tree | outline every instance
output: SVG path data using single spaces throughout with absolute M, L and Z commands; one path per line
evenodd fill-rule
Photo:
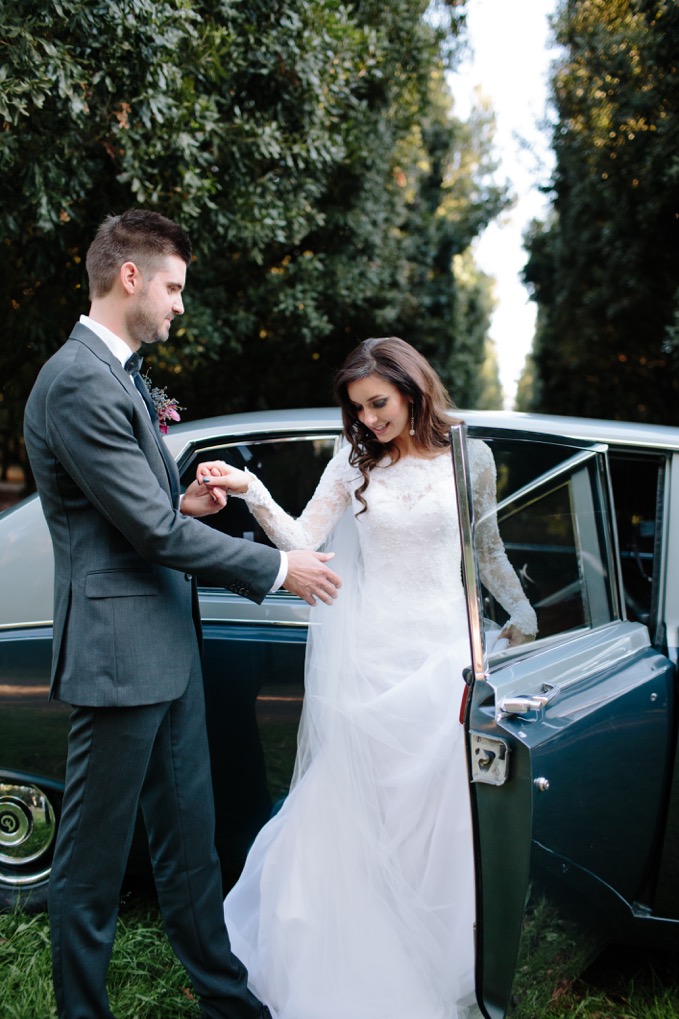
M 491 410 L 502 410 L 504 405 L 503 391 L 500 378 L 496 346 L 494 341 L 488 337 L 485 346 L 485 356 L 481 371 L 481 391 L 478 406 Z
M 530 352 L 525 358 L 524 365 L 519 378 L 515 403 L 515 410 L 522 412 L 530 412 L 535 402 L 535 373 L 533 356 Z
M 477 404 L 481 390 L 480 378 L 491 311 L 490 281 L 476 268 L 471 251 L 472 242 L 508 204 L 507 188 L 494 182 L 498 165 L 492 145 L 495 126 L 494 115 L 485 102 L 474 108 L 467 124 L 455 119 L 442 75 L 434 74 L 430 82 L 430 98 L 426 116 L 420 121 L 411 154 L 403 160 L 407 213 L 401 232 L 407 260 L 401 266 L 402 278 L 397 281 L 398 304 L 392 316 L 401 335 L 411 338 L 430 359 L 459 403 L 470 408 Z
M 556 161 L 552 219 L 542 227 L 533 227 L 528 244 L 530 255 L 524 276 L 540 305 L 534 356 L 536 395 L 533 406 L 551 412 L 679 423 L 678 351 L 668 330 L 675 314 L 679 268 L 679 222 L 677 218 L 677 182 L 679 178 L 679 7 L 669 0 L 570 0 L 560 5 L 556 37 L 565 50 L 552 82 L 557 118 L 553 136 Z
M 185 224 L 194 239 L 195 263 L 190 269 L 185 314 L 168 344 L 153 353 L 152 382 L 167 386 L 193 416 L 274 405 L 326 403 L 332 372 L 351 345 L 377 327 L 386 332 L 409 325 L 404 284 L 417 293 L 418 336 L 445 336 L 444 362 L 456 344 L 447 302 L 427 294 L 427 257 L 413 257 L 438 216 L 441 236 L 429 247 L 430 291 L 453 287 L 452 261 L 503 202 L 501 190 L 485 184 L 490 168 L 487 138 L 473 143 L 452 116 L 441 73 L 445 60 L 452 60 L 464 17 L 462 2 L 439 3 L 435 19 L 426 0 L 354 0 L 161 0 L 121 0 L 117 4 L 82 0 L 35 0 L 28 13 L 16 7 L 1 13 L 0 178 L 4 197 L 1 287 L 6 311 L 5 348 L 0 354 L 3 429 L 18 440 L 16 423 L 38 367 L 62 340 L 86 305 L 84 255 L 99 221 L 135 203 L 153 207 Z M 419 165 L 429 158 L 433 169 L 423 173 Z

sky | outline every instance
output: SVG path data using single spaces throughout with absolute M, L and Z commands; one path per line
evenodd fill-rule
M 471 55 L 451 78 L 455 115 L 466 120 L 476 89 L 489 99 L 496 115 L 496 150 L 501 163 L 496 179 L 508 182 L 516 198 L 516 204 L 487 229 L 474 246 L 475 259 L 480 268 L 495 279 L 495 296 L 498 306 L 492 318 L 490 336 L 496 343 L 500 377 L 508 410 L 513 406 L 518 379 L 531 346 L 535 322 L 535 306 L 518 278 L 527 257 L 522 247 L 522 232 L 533 218 L 544 218 L 545 198 L 538 190 L 539 184 L 549 178 L 552 162 L 548 132 L 539 126 L 546 113 L 549 64 L 554 55 L 548 48 L 549 33 L 548 18 L 555 11 L 557 0 L 467 0 L 467 21 Z

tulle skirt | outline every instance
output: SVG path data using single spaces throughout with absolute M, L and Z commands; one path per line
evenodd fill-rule
M 297 770 L 293 787 L 281 810 L 260 832 L 248 856 L 242 876 L 224 903 L 225 917 L 235 952 L 248 968 L 251 988 L 270 1008 L 276 1019 L 454 1019 L 468 1014 L 463 1003 L 473 1000 L 474 878 L 467 769 L 459 710 L 463 691 L 462 668 L 469 661 L 468 639 L 462 636 L 430 655 L 415 669 L 397 669 L 400 657 L 387 643 L 358 669 L 345 637 L 341 652 L 330 644 L 309 671 Z

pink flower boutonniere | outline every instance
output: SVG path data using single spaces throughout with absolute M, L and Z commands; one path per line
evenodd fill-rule
M 179 405 L 177 400 L 167 395 L 166 387 L 157 387 L 153 385 L 148 374 L 143 374 L 142 378 L 147 387 L 158 417 L 159 426 L 161 433 L 167 434 L 170 422 L 178 422 L 181 420 L 179 411 L 186 409 Z

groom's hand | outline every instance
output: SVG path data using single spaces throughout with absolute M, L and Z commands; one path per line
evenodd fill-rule
M 226 492 L 222 489 L 209 490 L 194 480 L 187 488 L 182 498 L 180 508 L 182 514 L 195 517 L 201 517 L 219 512 L 225 506 L 227 499 Z
M 199 464 L 196 473 L 196 481 L 203 484 L 216 491 L 220 488 L 227 493 L 234 493 L 243 494 L 247 492 L 251 476 L 246 472 L 227 464 L 223 461 L 212 461 Z
M 316 605 L 316 598 L 329 605 L 333 602 L 341 585 L 341 579 L 326 565 L 327 561 L 333 558 L 334 553 L 322 553 L 305 550 L 287 551 L 288 571 L 282 585 L 286 589 L 302 598 L 310 605 Z

